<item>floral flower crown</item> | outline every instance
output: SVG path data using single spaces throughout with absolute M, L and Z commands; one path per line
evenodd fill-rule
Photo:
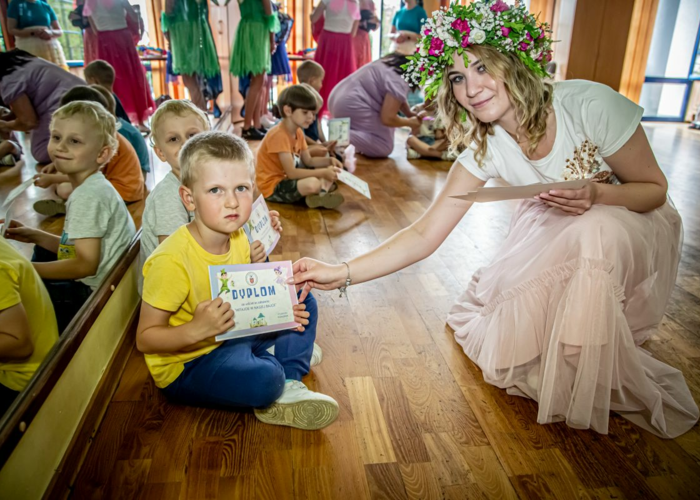
M 423 24 L 422 31 L 415 54 L 408 56 L 409 62 L 402 67 L 406 70 L 404 77 L 410 84 L 424 89 L 427 100 L 435 96 L 442 81 L 445 68 L 453 64 L 453 56 L 454 52 L 464 57 L 465 66 L 469 63 L 466 54 L 470 45 L 489 45 L 504 53 L 514 53 L 531 70 L 537 75 L 543 77 L 549 76 L 545 66 L 551 59 L 551 28 L 545 23 L 538 23 L 536 17 L 528 12 L 524 6 L 511 7 L 502 0 L 477 0 L 467 6 L 453 4 L 447 9 L 434 12 L 432 17 Z

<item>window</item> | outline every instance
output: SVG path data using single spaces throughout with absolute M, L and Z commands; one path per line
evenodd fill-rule
M 59 39 L 64 50 L 65 56 L 68 61 L 82 61 L 84 57 L 82 31 L 71 24 L 68 15 L 74 8 L 72 0 L 46 0 L 56 13 L 59 23 L 63 31 L 63 35 Z

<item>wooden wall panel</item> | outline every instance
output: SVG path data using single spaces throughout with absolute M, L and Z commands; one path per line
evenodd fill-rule
M 566 72 L 566 79 L 586 79 L 606 84 L 634 100 L 638 100 L 644 76 L 658 0 L 578 0 L 572 33 L 571 45 Z

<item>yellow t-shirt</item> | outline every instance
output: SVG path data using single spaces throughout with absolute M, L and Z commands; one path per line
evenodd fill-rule
M 208 265 L 220 265 L 250 264 L 250 245 L 242 228 L 231 234 L 229 253 L 221 255 L 210 254 L 199 245 L 191 234 L 187 226 L 181 226 L 157 247 L 145 263 L 143 270 L 144 281 L 142 298 L 147 304 L 159 309 L 172 312 L 168 323 L 172 328 L 192 321 L 197 304 L 211 299 Z M 208 353 L 220 345 L 211 338 L 201 342 L 188 351 L 158 354 L 145 354 L 145 360 L 158 388 L 164 388 L 177 379 L 184 369 L 184 364 Z
M 34 348 L 32 355 L 24 359 L 0 362 L 0 384 L 18 392 L 24 389 L 46 356 L 58 339 L 58 330 L 53 306 L 43 282 L 31 263 L 12 247 L 4 238 L 0 237 L 0 311 L 7 309 L 21 303 L 25 309 L 31 332 L 31 337 Z

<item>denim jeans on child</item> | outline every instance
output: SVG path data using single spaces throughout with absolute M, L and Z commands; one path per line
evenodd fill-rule
M 282 393 L 286 379 L 299 380 L 309 372 L 318 318 L 318 310 L 315 298 L 310 293 L 304 302 L 310 317 L 303 333 L 291 330 L 228 340 L 209 353 L 185 364 L 184 370 L 177 379 L 163 390 L 168 399 L 176 403 L 198 406 L 211 406 L 227 408 L 264 408 L 274 402 Z M 266 350 L 275 345 L 274 356 Z
M 56 280 L 42 279 L 43 282 L 46 287 L 55 311 L 59 335 L 66 327 L 90 296 L 93 290 L 87 285 L 76 280 Z M 57 254 L 43 248 L 35 244 L 33 255 L 31 261 L 34 262 L 52 262 L 57 260 Z

